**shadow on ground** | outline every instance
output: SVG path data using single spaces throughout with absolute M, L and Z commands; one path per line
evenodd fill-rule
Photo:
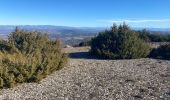
M 89 52 L 76 52 L 72 53 L 69 53 L 69 57 L 75 59 L 98 59 L 98 58 L 89 54 Z

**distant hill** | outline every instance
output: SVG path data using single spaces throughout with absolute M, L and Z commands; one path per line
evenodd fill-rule
M 70 37 L 81 36 L 89 36 L 89 35 L 91 36 L 98 33 L 99 32 L 105 30 L 105 28 L 103 27 L 74 27 L 60 26 L 44 25 L 22 25 L 24 26 L 20 25 L 22 26 L 18 26 L 21 29 L 27 31 L 38 31 L 42 32 L 47 33 L 49 34 L 51 38 L 57 38 L 55 37 L 60 38 Z M 0 25 L 0 37 L 2 38 L 6 38 L 8 34 L 15 30 L 15 27 L 17 26 L 10 25 Z
M 54 39 L 59 38 L 66 44 L 72 45 L 76 45 L 83 41 L 83 39 L 87 38 L 91 38 L 98 34 L 98 33 L 107 29 L 109 28 L 103 27 L 75 27 L 61 26 L 45 25 L 20 25 L 19 28 L 26 31 L 38 31 L 46 33 L 48 33 L 51 39 Z M 6 39 L 9 34 L 15 30 L 16 26 L 12 25 L 0 25 L 0 38 Z M 146 29 L 150 31 L 154 31 L 165 34 L 168 33 L 170 33 L 170 28 L 146 28 Z M 132 28 L 135 30 L 140 30 L 145 29 L 143 28 Z
M 136 27 L 132 29 L 136 30 L 140 30 L 145 29 L 149 31 L 157 32 L 164 33 L 162 34 L 166 33 L 170 33 L 170 28 L 144 28 L 140 27 L 142 28 L 136 28 Z

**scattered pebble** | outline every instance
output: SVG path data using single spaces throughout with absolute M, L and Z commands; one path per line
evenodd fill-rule
M 95 59 L 91 57 L 85 53 L 90 49 L 87 47 L 83 48 L 65 48 L 65 52 L 69 53 L 73 53 L 77 56 L 71 56 L 74 58 L 70 58 L 68 65 L 62 69 L 50 75 L 39 83 L 27 83 L 21 84 L 11 89 L 4 89 L 0 90 L 0 100 L 6 99 L 9 100 L 68 100 L 91 100 L 89 99 L 96 100 L 137 100 L 143 100 L 141 99 L 150 100 L 160 100 L 158 99 L 166 100 L 170 100 L 170 74 L 169 76 L 170 70 L 170 61 L 158 60 L 146 58 L 141 59 L 125 60 L 103 60 Z M 161 95 L 166 93 L 166 95 Z

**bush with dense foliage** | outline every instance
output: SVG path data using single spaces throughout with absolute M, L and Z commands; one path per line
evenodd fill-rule
M 86 46 L 90 46 L 91 44 L 91 40 L 86 41 L 80 42 L 78 46 L 81 47 Z
M 153 49 L 150 55 L 152 58 L 156 58 L 165 59 L 170 59 L 170 44 L 165 44 L 167 45 L 162 45 L 157 48 Z
M 138 31 L 139 35 L 139 37 L 145 41 L 150 42 L 170 42 L 170 34 L 167 33 L 167 34 L 162 33 L 158 32 L 152 32 L 145 30 L 141 30 L 143 31 Z
M 97 55 L 98 57 L 110 59 L 132 59 L 145 57 L 149 54 L 150 50 L 150 47 L 139 38 L 139 34 L 135 31 L 131 30 L 126 24 L 118 26 L 114 25 L 113 26 L 111 29 L 112 30 L 107 30 L 104 32 L 98 33 L 100 34 L 96 37 L 92 39 L 91 46 L 91 54 Z
M 10 34 L 8 38 L 8 41 L 1 41 L 0 44 L 0 88 L 8 87 L 12 87 L 18 83 L 29 82 L 37 82 L 44 78 L 48 75 L 57 70 L 61 69 L 63 66 L 63 64 L 67 62 L 67 57 L 63 52 L 62 54 L 61 49 L 59 41 L 53 41 L 49 40 L 48 36 L 39 32 L 27 32 L 16 29 L 16 31 Z

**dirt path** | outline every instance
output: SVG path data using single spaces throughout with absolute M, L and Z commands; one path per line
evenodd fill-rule
M 86 52 L 90 49 L 87 47 L 82 48 L 67 48 L 63 51 L 70 53 L 70 59 L 68 65 L 59 71 L 56 72 L 41 81 L 39 84 L 35 83 L 30 83 L 22 84 L 12 89 L 4 89 L 0 91 L 0 99 L 10 99 L 21 100 L 25 99 L 36 100 L 95 100 L 166 100 L 170 99 L 170 61 L 149 59 L 148 58 L 144 59 L 128 60 L 99 60 L 94 58 L 96 57 L 92 57 Z

